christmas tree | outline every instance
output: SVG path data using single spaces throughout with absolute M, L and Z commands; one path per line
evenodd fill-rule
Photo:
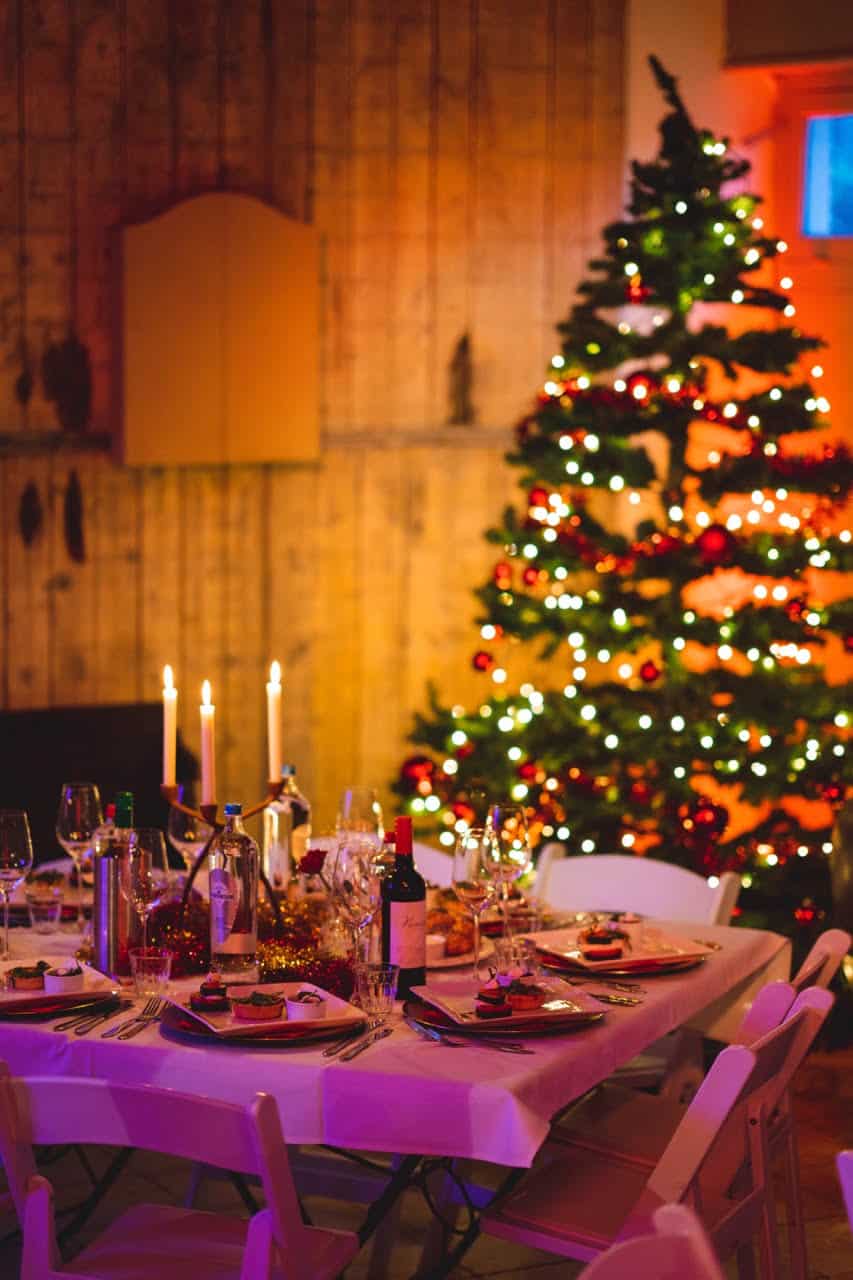
M 433 689 L 429 713 L 417 717 L 412 740 L 425 750 L 405 760 L 394 787 L 423 826 L 451 846 L 457 829 L 475 819 L 483 794 L 525 802 L 534 843 L 559 839 L 571 854 L 622 851 L 674 861 L 712 877 L 731 867 L 741 872 L 748 918 L 817 924 L 828 909 L 827 859 L 833 815 L 845 796 L 846 689 L 826 682 L 826 658 L 851 647 L 851 601 L 820 598 L 827 572 L 850 569 L 853 553 L 842 513 L 851 483 L 851 455 L 827 436 L 829 404 L 819 389 L 818 339 L 800 332 L 781 258 L 788 246 L 765 233 L 758 198 L 741 190 L 750 165 L 710 132 L 694 127 L 671 77 L 653 57 L 652 69 L 668 105 L 656 159 L 633 164 L 628 214 L 603 230 L 604 253 L 590 263 L 535 406 L 519 425 L 509 461 L 521 470 L 524 501 L 486 535 L 502 549 L 491 580 L 478 591 L 480 643 L 471 661 L 485 683 L 479 706 L 446 708 Z

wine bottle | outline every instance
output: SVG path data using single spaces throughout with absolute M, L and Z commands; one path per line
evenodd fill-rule
M 407 817 L 397 817 L 395 825 L 395 856 L 393 869 L 382 882 L 382 950 L 384 962 L 399 965 L 398 996 L 405 998 L 414 986 L 423 985 L 426 980 L 425 962 L 426 958 L 425 926 L 426 914 L 426 889 L 425 882 L 414 866 L 412 850 L 412 820 Z

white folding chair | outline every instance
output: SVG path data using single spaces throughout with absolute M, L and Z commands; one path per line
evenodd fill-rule
M 839 1153 L 836 1158 L 837 1168 L 849 1224 L 853 1233 L 853 1150 L 847 1150 Z
M 563 846 L 552 842 L 544 847 L 540 856 L 534 888 L 537 896 L 555 908 L 580 911 L 631 910 L 644 915 L 708 924 L 728 924 L 739 892 L 741 879 L 731 871 L 723 874 L 715 888 L 697 873 L 647 857 L 602 854 L 564 856 Z M 699 1034 L 681 1029 L 650 1045 L 646 1051 L 615 1074 L 620 1081 L 639 1087 L 658 1087 L 675 1097 L 689 1097 L 703 1076 L 702 1040 Z
M 690 1203 L 700 1217 L 721 1258 L 737 1251 L 741 1276 L 753 1275 L 753 1236 L 759 1234 L 763 1277 L 773 1280 L 779 1275 L 778 1251 L 769 1174 L 769 1132 L 771 1120 L 795 1072 L 815 1038 L 834 1000 L 828 991 L 811 988 L 799 996 L 784 1022 L 750 1046 L 729 1046 L 719 1054 L 660 1157 L 651 1167 L 638 1159 L 568 1143 L 546 1143 L 535 1166 L 507 1196 L 484 1213 L 480 1226 L 484 1232 L 583 1261 L 591 1260 L 615 1242 L 646 1232 L 654 1210 L 667 1203 Z
M 671 1204 L 658 1209 L 653 1216 L 654 1235 L 636 1238 L 613 1246 L 583 1270 L 577 1280 L 624 1280 L 631 1275 L 646 1280 L 724 1280 L 723 1274 L 702 1226 L 695 1214 L 685 1205 Z
M 797 992 L 811 986 L 828 987 L 840 966 L 846 954 L 850 951 L 853 940 L 848 932 L 838 929 L 831 929 L 825 931 L 818 937 L 791 982 Z
M 413 855 L 416 868 L 427 883 L 439 888 L 449 888 L 452 883 L 453 858 L 448 854 L 425 844 L 416 841 L 413 845 Z
M 643 915 L 708 924 L 728 924 L 739 893 L 740 879 L 734 872 L 724 872 L 713 887 L 705 877 L 684 868 L 648 857 L 612 854 L 557 856 L 558 846 L 550 845 L 541 853 L 535 886 L 536 895 L 556 909 L 582 911 L 631 910 Z
M 358 1238 L 352 1233 L 309 1227 L 303 1223 L 275 1102 L 269 1095 L 260 1094 L 245 1108 L 148 1086 L 113 1085 L 104 1080 L 57 1077 L 12 1078 L 0 1062 L 0 1154 L 23 1228 L 22 1280 L 188 1280 L 231 1280 L 271 1280 L 275 1276 L 306 1280 L 337 1276 L 359 1251 Z M 170 1206 L 137 1205 L 121 1215 L 67 1265 L 62 1264 L 56 1240 L 51 1184 L 36 1172 L 32 1145 L 77 1143 L 142 1148 L 260 1177 L 267 1206 L 250 1220 Z

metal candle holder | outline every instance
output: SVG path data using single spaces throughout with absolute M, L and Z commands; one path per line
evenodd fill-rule
M 179 798 L 180 791 L 178 784 L 161 784 L 161 794 L 170 806 L 212 827 L 211 834 L 197 856 L 185 884 L 181 900 L 179 923 L 182 923 L 191 890 L 198 871 L 207 855 L 214 840 L 224 828 L 225 823 L 218 819 L 218 806 L 216 802 L 202 804 L 196 809 L 184 805 Z M 268 805 L 279 798 L 284 788 L 285 779 L 268 781 L 266 796 L 243 813 L 242 818 L 248 819 L 263 811 Z M 270 902 L 278 930 L 282 924 L 278 899 L 270 882 L 261 866 L 260 877 Z

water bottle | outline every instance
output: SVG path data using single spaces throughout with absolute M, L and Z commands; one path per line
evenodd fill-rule
M 265 873 L 274 889 L 281 892 L 285 891 L 293 873 L 306 853 L 310 836 L 311 807 L 297 787 L 294 765 L 287 764 L 282 767 L 283 787 L 280 796 L 265 808 L 263 822 L 263 865 Z
M 133 942 L 134 919 L 130 903 L 121 892 L 121 861 L 128 856 L 128 845 L 133 823 L 133 795 L 129 791 L 117 794 L 115 806 L 108 806 L 108 819 L 95 834 L 93 863 L 94 883 L 93 924 L 93 964 L 96 969 L 112 977 L 129 975 L 129 960 L 128 951 Z M 114 810 L 110 822 L 109 808 Z
M 242 804 L 225 804 L 225 826 L 211 846 L 209 857 L 210 945 L 212 968 L 235 981 L 256 982 L 257 924 L 260 856 L 258 845 L 242 826 Z

